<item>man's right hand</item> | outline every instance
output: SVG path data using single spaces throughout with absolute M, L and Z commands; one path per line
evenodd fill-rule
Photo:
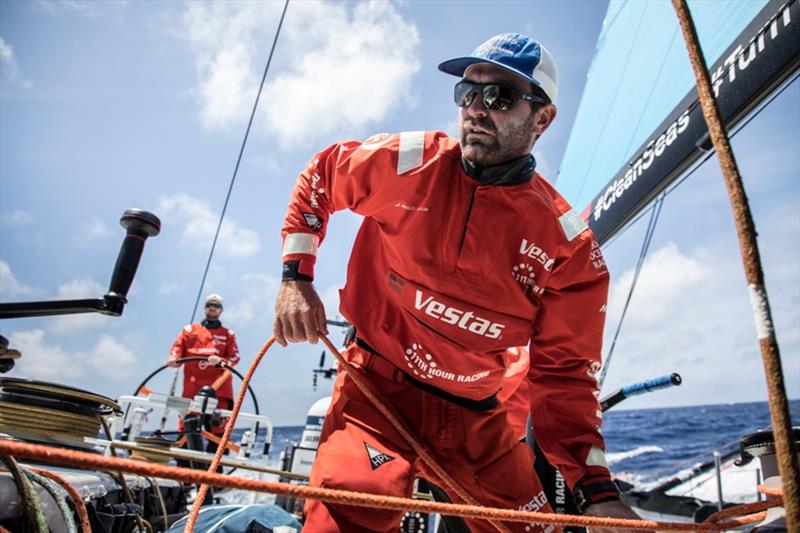
M 170 368 L 175 368 L 179 366 L 178 361 L 178 359 L 173 357 L 169 357 L 166 362 L 166 366 Z
M 285 347 L 290 342 L 299 342 L 308 341 L 313 344 L 317 343 L 320 334 L 328 335 L 325 311 L 321 301 L 311 282 L 307 281 L 283 281 L 275 305 L 275 321 L 273 327 L 273 335 L 278 343 Z

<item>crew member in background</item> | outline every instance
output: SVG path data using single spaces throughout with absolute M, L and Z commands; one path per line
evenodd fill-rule
M 409 132 L 335 144 L 312 157 L 296 182 L 283 228 L 283 281 L 275 306 L 274 335 L 278 343 L 314 341 L 327 331 L 324 306 L 312 284 L 317 251 L 333 212 L 347 208 L 365 217 L 350 256 L 346 285 L 341 292 L 340 312 L 356 327 L 356 339 L 344 353 L 356 373 L 395 411 L 436 460 L 475 500 L 484 505 L 533 511 L 551 510 L 532 467 L 533 454 L 510 424 L 497 398 L 508 363 L 504 355 L 508 348 L 530 344 L 529 399 L 540 447 L 578 495 L 583 514 L 635 519 L 637 515 L 621 501 L 606 464 L 595 375 L 598 370 L 609 278 L 606 268 L 591 263 L 598 246 L 586 223 L 536 170 L 531 147 L 555 119 L 558 78 L 554 59 L 540 43 L 521 34 L 500 34 L 481 45 L 469 56 L 445 61 L 438 69 L 461 78 L 455 85 L 454 99 L 459 111 L 460 140 L 439 132 Z M 409 497 L 416 475 L 439 482 L 378 409 L 364 395 L 347 372 L 339 372 L 311 475 L 311 485 Z M 360 508 L 308 499 L 304 532 L 396 531 L 403 511 Z M 505 522 L 511 532 L 554 531 L 554 526 Z M 473 532 L 496 530 L 488 521 L 466 520 Z M 453 501 L 461 501 L 455 491 L 443 486 Z
M 224 300 L 219 294 L 209 294 L 205 300 L 205 318 L 200 324 L 196 323 L 185 326 L 173 344 L 166 365 L 173 367 L 178 366 L 178 360 L 187 357 L 206 357 L 208 361 L 191 361 L 183 364 L 183 385 L 182 396 L 186 398 L 194 398 L 205 385 L 213 388 L 218 402 L 218 408 L 230 410 L 234 404 L 232 376 L 222 365 L 233 367 L 240 361 L 239 352 L 234 332 L 221 324 L 220 317 L 223 311 Z M 224 431 L 224 423 L 211 426 L 211 432 L 220 437 Z M 206 450 L 211 451 L 216 450 L 216 445 L 210 441 Z

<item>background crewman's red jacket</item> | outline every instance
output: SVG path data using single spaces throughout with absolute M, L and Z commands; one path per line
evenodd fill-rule
M 234 332 L 223 326 L 210 329 L 196 323 L 184 327 L 173 344 L 169 355 L 176 358 L 217 355 L 226 360 L 231 366 L 235 366 L 239 361 L 239 352 Z M 225 371 L 202 361 L 185 363 L 182 396 L 188 398 L 193 398 L 203 386 L 212 384 Z M 217 398 L 233 399 L 232 379 L 230 377 L 217 388 Z
M 440 132 L 408 132 L 333 145 L 315 156 L 297 178 L 283 228 L 283 261 L 300 260 L 299 273 L 312 275 L 318 244 L 323 240 L 331 213 L 347 208 L 365 217 L 352 250 L 345 287 L 340 291 L 341 312 L 357 329 L 359 337 L 414 379 L 451 394 L 477 401 L 498 393 L 506 367 L 505 350 L 510 347 L 530 345 L 531 365 L 528 374 L 537 440 L 552 464 L 558 467 L 572 488 L 580 480 L 592 482 L 610 479 L 605 460 L 595 376 L 599 365 L 609 277 L 598 246 L 584 221 L 540 174 L 519 184 L 484 185 L 464 173 L 459 143 Z

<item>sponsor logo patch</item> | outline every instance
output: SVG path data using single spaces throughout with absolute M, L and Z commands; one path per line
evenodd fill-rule
M 320 230 L 322 226 L 322 221 L 316 214 L 303 212 L 302 214 L 307 226 L 311 229 L 316 232 Z
M 592 244 L 592 250 L 590 254 L 590 259 L 595 270 L 602 272 L 606 272 L 606 264 L 599 245 L 595 239 Z
M 543 265 L 546 271 L 551 271 L 555 260 L 551 257 L 536 244 L 534 243 L 528 243 L 527 239 L 522 239 L 519 251 L 521 255 L 528 257 L 537 261 Z
M 544 289 L 536 284 L 533 266 L 527 263 L 520 263 L 512 267 L 512 273 L 517 282 L 527 289 L 530 289 L 534 294 L 543 295 Z
M 413 343 L 411 346 L 405 349 L 404 354 L 408 367 L 417 379 L 426 380 L 434 378 L 438 378 L 463 383 L 470 383 L 478 381 L 490 375 L 488 370 L 479 372 L 469 375 L 458 374 L 441 368 L 431 354 L 427 352 L 421 344 Z
M 492 339 L 500 339 L 505 326 L 504 324 L 496 323 L 476 315 L 471 311 L 465 311 L 445 304 L 436 300 L 434 296 L 426 296 L 421 290 L 417 289 L 414 303 L 416 310 L 423 310 L 425 314 L 443 322 L 474 334 Z
M 395 459 L 394 457 L 388 455 L 367 443 L 364 442 L 365 447 L 369 457 L 372 470 L 375 470 L 384 464 Z

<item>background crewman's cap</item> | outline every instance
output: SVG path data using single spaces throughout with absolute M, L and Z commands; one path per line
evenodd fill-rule
M 222 308 L 224 306 L 224 302 L 223 298 L 219 295 L 214 293 L 215 294 L 209 294 L 205 299 L 205 304 L 209 304 L 207 303 L 212 302 L 218 303 Z
M 521 76 L 540 88 L 553 104 L 556 100 L 558 91 L 558 72 L 554 59 L 547 50 L 537 41 L 519 33 L 505 33 L 493 37 L 481 45 L 469 56 L 456 58 L 443 62 L 438 66 L 439 70 L 452 75 L 462 77 L 465 70 L 471 65 L 477 63 L 489 63 Z

